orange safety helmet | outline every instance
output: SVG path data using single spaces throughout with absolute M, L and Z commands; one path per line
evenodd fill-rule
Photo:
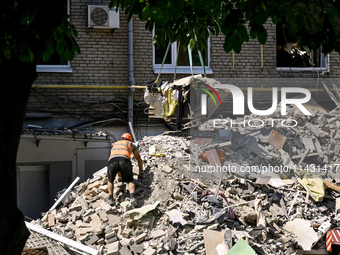
M 129 133 L 125 133 L 121 136 L 122 140 L 124 138 L 130 141 L 132 141 L 132 138 L 130 134 Z

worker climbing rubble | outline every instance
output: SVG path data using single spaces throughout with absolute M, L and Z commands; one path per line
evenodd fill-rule
M 132 152 L 138 163 L 139 171 L 139 175 L 141 175 L 143 171 L 143 164 L 138 150 L 136 145 L 132 141 L 132 136 L 128 133 L 124 133 L 121 137 L 122 140 L 113 143 L 108 163 L 108 172 L 107 170 L 108 178 L 108 190 L 109 196 L 107 201 L 110 205 L 114 204 L 113 195 L 114 184 L 114 180 L 117 174 L 122 177 L 122 181 L 128 183 L 128 187 L 130 194 L 130 203 L 135 207 L 139 205 L 135 199 L 135 188 L 131 160 L 131 156 Z

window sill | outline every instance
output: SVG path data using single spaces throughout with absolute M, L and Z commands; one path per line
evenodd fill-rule
M 176 73 L 177 74 L 191 74 L 191 70 L 190 67 L 183 67 L 181 68 L 177 68 Z M 173 74 L 175 72 L 175 68 L 164 68 L 163 66 L 162 73 L 169 73 Z M 196 74 L 203 74 L 203 68 L 201 67 L 194 67 L 193 69 L 193 73 Z M 213 74 L 213 72 L 211 68 L 209 67 L 205 67 L 206 73 L 207 74 Z M 160 69 L 160 67 L 154 67 L 154 73 L 157 74 L 159 73 Z
M 52 72 L 57 73 L 55 72 L 66 73 L 72 73 L 73 71 L 71 67 L 69 66 L 57 67 L 59 66 L 54 67 L 48 66 L 37 66 L 36 71 L 39 72 Z
M 323 67 L 316 67 L 318 68 L 310 67 L 277 67 L 276 69 L 277 71 L 292 72 L 322 72 L 327 71 L 327 68 Z

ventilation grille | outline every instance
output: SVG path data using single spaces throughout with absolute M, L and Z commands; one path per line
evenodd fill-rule
M 89 20 L 90 26 L 95 26 L 108 27 L 109 25 L 109 8 L 105 6 L 89 6 Z

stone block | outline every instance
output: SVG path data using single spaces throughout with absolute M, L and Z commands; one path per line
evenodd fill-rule
M 120 223 L 121 220 L 120 217 L 116 216 L 117 215 L 108 214 L 107 217 L 109 221 L 109 225 L 112 225 L 113 226 L 119 223 Z
M 90 190 L 94 188 L 99 188 L 97 187 L 101 186 L 101 182 L 100 181 L 96 181 L 88 185 L 88 189 Z
M 143 249 L 142 245 L 132 245 L 132 248 L 136 253 L 141 254 L 142 253 L 144 249 Z
M 104 184 L 106 185 L 103 185 L 99 186 L 99 189 L 102 191 L 107 192 L 108 190 L 108 185 Z
M 95 228 L 100 225 L 101 225 L 101 221 L 98 215 L 97 214 L 97 213 L 93 214 L 92 213 L 91 218 L 90 225 L 94 228 Z
M 137 254 L 136 250 L 135 252 L 131 245 L 127 244 L 129 245 L 123 245 L 120 250 L 120 255 L 133 255 Z
M 118 241 L 111 243 L 108 245 L 108 250 L 106 254 L 107 255 L 120 255 L 119 251 L 120 247 L 120 242 Z
M 90 235 L 88 234 L 81 236 L 79 239 L 80 242 L 83 243 L 84 243 L 90 239 Z
M 155 216 L 150 216 L 145 218 L 144 218 L 140 220 L 136 223 L 137 226 L 143 228 L 152 228 L 155 220 Z
M 105 201 L 108 199 L 109 195 L 109 194 L 105 192 L 101 192 L 99 195 L 99 197 Z
M 129 238 L 132 233 L 132 230 L 128 228 L 124 229 L 121 235 L 126 238 Z
M 147 234 L 145 233 L 143 233 L 133 239 L 134 241 L 134 243 L 138 244 L 142 242 L 147 236 Z
M 80 204 L 76 204 L 78 205 L 74 205 L 69 208 L 70 213 L 71 212 L 76 211 L 81 211 L 82 209 L 82 205 Z
M 110 232 L 105 235 L 105 239 L 109 239 L 118 235 L 116 233 L 115 231 L 112 231 Z
M 153 239 L 156 239 L 165 235 L 166 234 L 165 231 L 161 230 L 155 230 L 151 232 L 151 235 Z
M 108 221 L 106 212 L 103 210 L 99 210 L 98 213 L 100 218 L 103 223 L 107 222 Z
M 161 171 L 167 173 L 167 174 L 171 173 L 173 169 L 167 165 L 163 166 L 161 166 Z
M 150 247 L 142 253 L 144 254 L 142 255 L 156 255 L 156 250 Z
M 105 235 L 105 239 L 108 244 L 110 244 L 119 240 L 118 239 L 116 232 L 113 231 Z
M 99 240 L 98 236 L 96 234 L 92 234 L 94 235 L 91 235 L 89 239 L 84 243 L 87 245 L 92 245 Z

